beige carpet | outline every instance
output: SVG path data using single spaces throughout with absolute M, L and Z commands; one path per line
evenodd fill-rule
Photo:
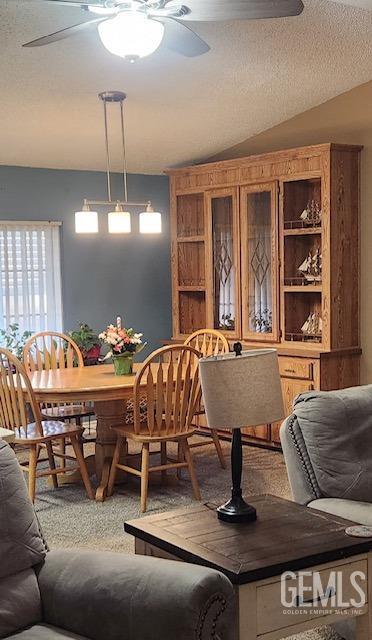
M 124 485 L 119 486 L 114 496 L 101 504 L 92 502 L 87 499 L 82 488 L 78 486 L 64 486 L 55 491 L 44 482 L 38 481 L 36 508 L 43 530 L 51 548 L 64 547 L 104 550 L 125 553 L 134 553 L 133 539 L 123 531 L 123 524 L 125 520 L 141 517 L 139 509 L 139 481 L 133 477 Z M 243 483 L 245 496 L 265 493 L 269 493 L 290 499 L 290 492 L 282 453 L 251 447 L 244 447 L 244 466 Z M 195 462 L 203 500 L 219 504 L 228 498 L 230 483 L 230 471 L 221 469 L 212 446 L 195 449 Z M 160 474 L 150 474 L 150 483 L 147 515 L 176 508 L 190 506 L 193 502 L 191 488 L 186 471 L 183 471 L 183 478 L 178 482 L 170 472 L 166 485 L 160 482 Z M 296 640 L 335 640 L 340 637 L 331 628 L 324 627 L 296 636 Z M 222 443 L 227 460 L 229 459 L 230 444 Z M 273 532 L 273 544 L 275 544 L 275 532 Z M 154 455 L 152 463 L 157 459 Z
M 125 520 L 141 517 L 139 499 L 139 479 L 131 476 L 127 484 L 119 485 L 113 497 L 102 503 L 95 503 L 88 500 L 82 487 L 76 485 L 64 486 L 56 490 L 49 488 L 46 482 L 38 481 L 36 508 L 46 536 L 51 547 L 80 547 L 121 552 L 133 552 L 133 538 L 123 532 L 123 524 Z M 286 498 L 290 498 L 290 492 L 282 454 L 253 447 L 244 447 L 244 470 L 243 477 L 244 493 L 248 495 L 270 493 Z M 201 448 L 194 449 L 195 463 L 203 501 L 220 503 L 229 497 L 230 485 L 230 469 L 222 470 L 213 447 L 209 446 Z M 193 504 L 191 484 L 186 471 L 182 471 L 182 480 L 177 480 L 174 472 L 169 472 L 166 484 L 160 482 L 160 473 L 150 474 L 149 494 L 147 515 L 182 507 L 186 507 Z M 222 443 L 227 461 L 229 468 L 229 458 L 230 444 Z M 157 463 L 157 456 L 151 458 L 151 464 Z M 171 454 L 176 452 L 170 448 Z

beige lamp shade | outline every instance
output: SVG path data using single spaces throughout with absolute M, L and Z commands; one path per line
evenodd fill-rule
M 284 412 L 277 353 L 276 349 L 256 349 L 243 352 L 238 357 L 233 353 L 199 359 L 199 364 L 203 399 L 208 425 L 212 429 L 228 428 L 232 429 L 247 426 L 255 426 L 276 421 L 284 417 Z

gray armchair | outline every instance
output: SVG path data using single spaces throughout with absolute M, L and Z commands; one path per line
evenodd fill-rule
M 6 442 L 0 441 L 0 638 L 13 638 L 19 640 L 153 640 L 158 637 L 164 640 L 189 640 L 194 637 L 203 640 L 232 640 L 234 636 L 235 603 L 233 587 L 226 577 L 216 571 L 197 566 L 153 558 L 107 553 L 57 550 L 49 552 L 27 494 L 27 489 L 14 454 Z
M 372 385 L 327 392 L 309 392 L 299 395 L 294 402 L 293 414 L 285 420 L 281 427 L 280 436 L 293 497 L 296 502 L 363 524 L 372 525 Z

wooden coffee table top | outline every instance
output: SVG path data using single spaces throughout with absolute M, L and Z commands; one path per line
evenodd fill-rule
M 372 538 L 354 538 L 346 535 L 345 530 L 351 522 L 271 495 L 249 497 L 249 503 L 256 507 L 258 518 L 256 522 L 244 524 L 229 524 L 219 521 L 215 511 L 216 505 L 208 504 L 158 514 L 126 522 L 124 528 L 126 532 L 185 561 L 221 570 L 234 584 L 243 584 L 278 575 L 287 570 L 294 571 L 345 558 L 372 550 Z

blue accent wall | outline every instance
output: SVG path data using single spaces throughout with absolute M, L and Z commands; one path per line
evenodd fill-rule
M 65 331 L 72 329 L 80 321 L 87 322 L 98 331 L 121 315 L 125 324 L 143 332 L 149 344 L 143 355 L 159 347 L 161 341 L 171 336 L 171 286 L 168 177 L 130 174 L 128 178 L 129 200 L 142 202 L 151 200 L 155 209 L 162 212 L 163 231 L 161 235 L 140 235 L 138 228 L 138 211 L 133 210 L 132 221 L 132 234 L 125 236 L 108 234 L 106 209 L 99 209 L 99 235 L 77 235 L 74 229 L 74 212 L 81 209 L 83 197 L 100 200 L 106 199 L 106 175 L 100 172 L 39 169 L 8 166 L 0 166 L 0 220 L 61 220 L 61 248 L 64 326 Z M 122 199 L 122 177 L 116 174 L 113 178 L 112 199 Z

